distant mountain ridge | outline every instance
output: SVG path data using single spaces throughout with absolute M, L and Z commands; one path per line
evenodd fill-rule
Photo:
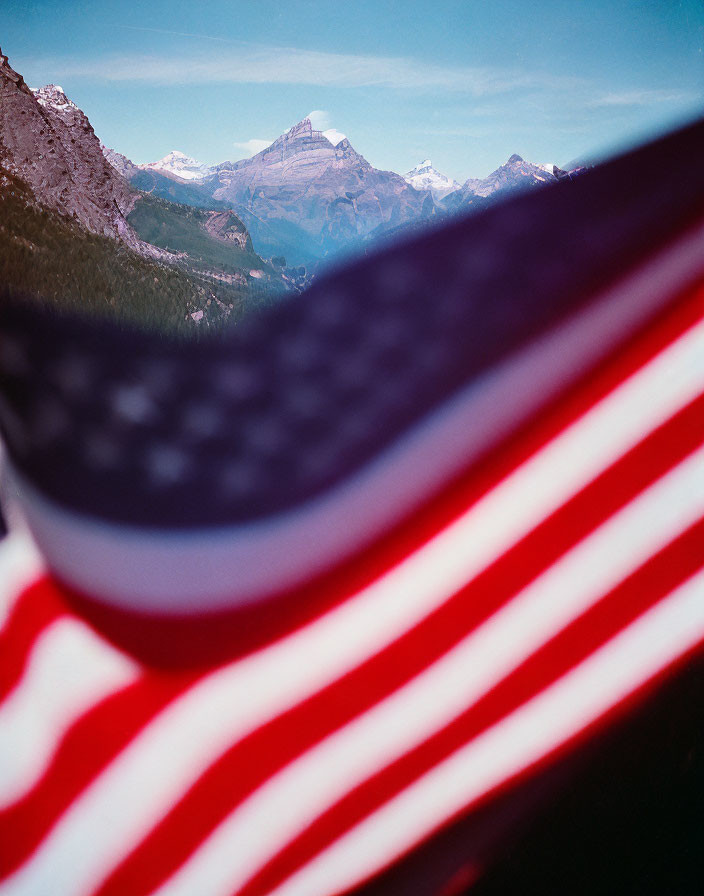
M 555 181 L 555 177 L 542 166 L 527 162 L 519 154 L 513 154 L 507 161 L 484 179 L 469 178 L 462 186 L 462 190 L 486 198 L 499 191 L 522 189 L 543 185 Z
M 508 160 L 484 179 L 469 178 L 460 189 L 449 194 L 441 201 L 443 209 L 450 214 L 459 213 L 470 206 L 499 200 L 513 192 L 545 186 L 556 183 L 558 179 L 543 166 L 527 162 L 519 154 L 512 154 Z

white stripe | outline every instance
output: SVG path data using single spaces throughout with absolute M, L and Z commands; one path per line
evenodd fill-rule
M 269 895 L 274 896 L 320 896 L 345 891 L 393 861 L 474 800 L 530 766 L 589 725 L 704 638 L 704 572 L 692 578 L 559 681 L 443 762 L 345 835 Z
M 0 541 L 0 631 L 10 614 L 15 603 L 23 591 L 27 587 L 43 573 L 43 564 L 35 545 L 28 533 L 24 532 L 12 532 Z
M 704 323 L 681 338 L 518 469 L 455 522 L 378 581 L 304 629 L 238 663 L 223 667 L 162 712 L 73 804 L 26 865 L 0 889 L 0 893 L 39 892 L 50 878 L 62 894 L 82 893 L 139 842 L 185 790 L 232 742 L 366 659 L 424 617 L 648 433 L 704 388 Z M 81 863 L 67 857 L 82 855 Z M 86 838 L 92 845 L 84 855 Z M 25 881 L 36 889 L 26 891 Z
M 0 810 L 21 797 L 42 774 L 62 737 L 72 723 L 87 710 L 109 694 L 137 678 L 137 666 L 121 653 L 107 645 L 84 624 L 65 618 L 56 621 L 43 632 L 34 644 L 21 680 L 0 707 Z
M 215 830 L 182 868 L 157 891 L 157 896 L 190 896 L 194 893 L 228 896 L 245 883 L 252 874 L 345 793 L 450 722 L 551 637 L 704 515 L 704 486 L 704 453 L 704 448 L 661 479 L 528 586 L 514 600 L 439 661 L 399 691 L 328 738 L 273 777 Z
M 202 613 L 204 609 L 249 602 L 304 581 L 370 542 L 426 498 L 600 360 L 704 270 L 704 227 L 699 226 L 565 321 L 532 342 L 424 418 L 365 467 L 336 488 L 297 508 L 258 522 L 182 533 L 102 522 L 65 510 L 22 482 L 27 518 L 52 570 L 78 590 L 114 605 L 167 612 Z

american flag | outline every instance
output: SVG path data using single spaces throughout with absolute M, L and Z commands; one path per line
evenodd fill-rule
M 449 896 L 472 883 L 481 858 L 498 849 L 512 820 L 566 781 L 561 771 L 704 646 L 704 169 L 684 164 L 704 151 L 704 124 L 699 123 L 561 184 L 518 197 L 333 272 L 297 299 L 258 315 L 229 335 L 188 343 L 53 313 L 26 298 L 7 295 L 0 311 L 0 421 L 6 444 L 9 533 L 0 548 L 0 895 L 327 896 L 352 892 Z

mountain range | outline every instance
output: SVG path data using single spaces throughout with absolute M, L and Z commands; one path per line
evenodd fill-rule
M 463 185 L 436 170 L 428 158 L 402 176 L 375 168 L 340 134 L 333 142 L 326 133 L 314 130 L 309 119 L 304 119 L 252 158 L 208 166 L 175 150 L 159 161 L 137 166 L 112 151 L 107 151 L 109 160 L 140 189 L 155 189 L 160 196 L 203 206 L 211 199 L 222 201 L 235 210 L 249 228 L 255 249 L 262 255 L 283 254 L 292 265 L 309 265 L 356 250 L 373 240 L 419 229 L 429 222 L 501 198 L 511 191 L 545 185 L 557 181 L 549 167 L 526 162 L 516 153 L 485 179 L 469 178 Z
M 128 181 L 138 168 L 118 153 L 105 152 L 86 116 L 65 94 L 61 86 L 51 85 L 32 90 L 0 51 L 0 285 L 28 291 L 56 304 L 90 306 L 103 313 L 136 319 L 145 324 L 178 328 L 198 320 L 214 325 L 240 316 L 253 304 L 272 299 L 292 286 L 279 270 L 263 261 L 254 251 L 246 228 L 233 211 L 210 199 L 211 210 L 198 211 L 187 204 L 168 203 L 137 190 Z
M 396 238 L 428 226 L 432 222 L 496 201 L 512 191 L 548 185 L 558 179 L 547 166 L 532 164 L 515 154 L 485 179 L 468 178 L 462 185 L 436 170 L 428 158 L 403 175 L 377 169 L 339 132 L 316 130 L 306 117 L 253 157 L 208 166 L 175 149 L 158 161 L 137 165 L 118 150 L 101 145 L 87 117 L 56 84 L 31 90 L 0 52 L 0 199 L 8 200 L 7 192 L 16 182 L 24 185 L 26 201 L 61 217 L 61 228 L 70 223 L 94 235 L 112 240 L 154 264 L 178 268 L 187 278 L 195 279 L 187 317 L 211 306 L 226 316 L 250 295 L 300 289 L 327 262 L 353 252 L 366 251 L 376 240 Z
M 279 184 L 308 183 L 325 174 L 330 156 L 328 142 L 334 147 L 345 148 L 344 143 L 351 151 L 348 157 L 365 167 L 371 167 L 364 157 L 354 151 L 345 136 L 332 143 L 329 132 L 313 131 L 310 121 L 305 118 L 268 147 L 253 157 L 237 162 L 224 162 L 218 165 L 208 166 L 177 150 L 172 151 L 158 161 L 136 165 L 124 156 L 111 149 L 104 148 L 105 155 L 119 171 L 129 178 L 135 177 L 137 171 L 153 171 L 180 181 L 189 181 L 201 185 L 220 172 L 247 169 L 261 180 Z M 555 181 L 555 166 L 526 162 L 519 154 L 513 154 L 507 161 L 484 179 L 469 178 L 462 184 L 438 171 L 429 159 L 424 160 L 401 177 L 418 192 L 431 192 L 435 199 L 440 200 L 455 192 L 487 198 L 498 192 L 546 184 Z M 271 157 L 286 145 L 287 164 L 275 172 Z M 257 169 L 269 166 L 268 178 Z M 394 175 L 394 171 L 377 173 Z

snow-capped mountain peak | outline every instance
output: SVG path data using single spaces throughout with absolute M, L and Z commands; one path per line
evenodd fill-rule
M 439 199 L 460 188 L 460 184 L 437 171 L 433 166 L 430 159 L 426 159 L 404 175 L 404 180 L 417 190 L 429 190 L 435 198 Z
M 213 169 L 180 151 L 174 150 L 158 161 L 138 166 L 143 169 L 150 169 L 173 175 L 185 180 L 199 180 L 211 174 Z
M 30 88 L 35 97 L 41 106 L 50 108 L 59 111 L 69 108 L 77 109 L 77 107 L 65 94 L 62 87 L 59 85 L 50 84 L 39 88 Z

